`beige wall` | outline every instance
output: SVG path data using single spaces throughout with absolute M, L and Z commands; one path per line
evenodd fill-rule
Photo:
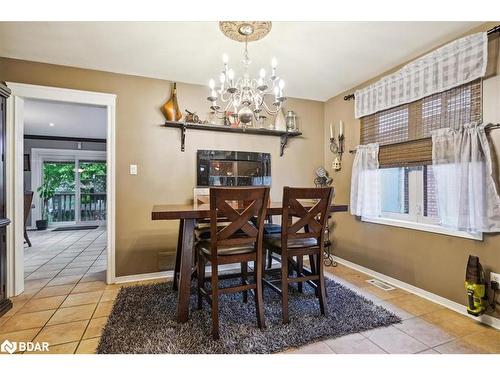
M 221 149 L 270 152 L 271 157 L 273 185 L 271 193 L 273 199 L 279 200 L 284 183 L 297 186 L 313 186 L 314 170 L 324 162 L 323 133 L 324 102 L 289 99 L 285 105 L 298 114 L 303 137 L 290 140 L 283 157 L 279 156 L 280 138 L 204 131 L 187 131 L 185 152 L 180 152 L 180 133 L 178 129 L 169 129 L 158 126 L 165 121 L 159 108 L 169 97 L 171 85 L 168 81 L 10 59 L 0 58 L 0 81 L 8 81 L 110 93 L 117 94 L 116 134 L 117 154 L 116 197 L 116 267 L 118 276 L 154 272 L 170 267 L 175 249 L 178 226 L 177 222 L 150 221 L 151 209 L 154 204 L 182 203 L 190 201 L 196 181 L 196 149 Z M 197 111 L 203 118 L 207 112 L 207 89 L 197 85 L 177 84 L 180 108 Z M 138 175 L 131 177 L 128 173 L 128 164 L 138 164 Z
M 350 215 L 338 216 L 335 231 L 336 254 L 343 258 L 462 304 L 466 304 L 466 294 L 464 290 L 464 282 L 466 262 L 469 254 L 478 255 L 486 271 L 500 272 L 500 235 L 485 235 L 483 242 L 413 230 L 362 222 Z M 346 150 L 353 149 L 359 144 L 360 134 L 360 121 L 354 118 L 354 101 L 344 101 L 343 96 L 352 93 L 357 88 L 353 88 L 327 101 L 325 105 L 325 124 L 324 135 L 328 136 L 330 122 L 338 125 L 338 120 L 344 120 L 346 129 Z M 500 123 L 500 75 L 484 80 L 483 107 L 484 121 Z M 338 172 L 331 171 L 332 155 L 325 147 L 325 162 L 333 176 L 336 189 L 336 197 L 338 202 L 348 202 L 350 193 L 350 183 L 353 155 L 346 153 L 343 162 L 342 170 Z M 491 133 L 491 138 L 495 152 L 494 158 L 499 162 L 500 138 L 500 130 Z M 490 23 L 475 31 L 486 30 L 499 23 Z M 358 86 L 363 87 L 381 77 L 377 77 Z

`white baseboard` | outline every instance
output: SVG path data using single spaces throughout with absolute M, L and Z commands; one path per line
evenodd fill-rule
M 467 313 L 466 306 L 460 304 L 438 295 L 399 280 L 383 274 L 365 267 L 341 258 L 335 255 L 333 259 L 337 262 L 355 270 L 362 272 L 401 289 L 409 292 L 431 301 L 470 318 L 477 321 L 500 330 L 500 319 L 485 314 L 479 317 L 475 317 Z
M 132 275 L 123 276 L 115 277 L 115 284 L 118 284 L 134 282 L 152 280 L 157 279 L 168 278 L 172 278 L 173 276 L 173 271 L 161 271 L 163 272 L 158 272 L 142 274 Z
M 117 284 L 144 281 L 167 278 L 173 278 L 173 270 L 168 271 L 164 271 L 151 273 L 131 275 L 116 277 L 115 276 L 114 283 Z M 225 265 L 219 266 L 219 272 L 227 271 L 237 269 L 239 268 L 239 265 L 235 265 L 229 264 L 231 265 Z M 209 275 L 211 274 L 211 267 L 207 265 L 206 270 L 206 274 Z M 249 264 L 250 268 L 252 265 L 251 261 Z

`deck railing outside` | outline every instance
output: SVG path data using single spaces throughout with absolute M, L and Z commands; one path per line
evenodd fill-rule
M 75 221 L 75 210 L 76 200 L 75 193 L 57 193 L 48 201 L 49 219 L 50 222 L 60 222 Z M 81 193 L 80 218 L 81 221 L 102 221 L 106 220 L 106 193 Z

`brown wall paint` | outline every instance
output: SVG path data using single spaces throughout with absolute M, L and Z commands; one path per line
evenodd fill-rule
M 489 271 L 500 272 L 500 236 L 484 234 L 484 242 L 377 224 L 362 222 L 350 215 L 338 216 L 335 232 L 335 253 L 340 257 L 462 304 L 466 305 L 466 294 L 464 290 L 464 282 L 466 262 L 469 254 L 478 255 L 488 275 Z M 338 127 L 339 120 L 343 120 L 345 124 L 346 150 L 353 149 L 359 144 L 360 134 L 360 121 L 354 118 L 354 101 L 344 101 L 343 97 L 393 71 L 400 67 L 399 65 L 390 71 L 345 92 L 327 101 L 325 105 L 325 137 L 329 137 L 329 124 L 333 122 Z M 336 199 L 340 202 L 349 202 L 351 172 L 354 155 L 347 153 L 343 159 L 342 171 L 332 173 L 331 164 L 334 157 L 325 146 L 325 162 L 333 176 L 336 189 Z M 484 80 L 483 118 L 485 122 L 500 122 L 500 75 Z M 490 134 L 495 153 L 494 158 L 500 163 L 498 150 L 500 150 L 500 131 L 495 131 Z M 467 33 L 486 30 L 498 24 L 491 22 Z
M 178 129 L 169 129 L 158 126 L 165 121 L 159 108 L 169 98 L 171 82 L 162 80 L 4 58 L 0 58 L 0 81 L 7 81 L 117 94 L 116 127 L 116 264 L 117 276 L 148 273 L 170 268 L 175 250 L 178 222 L 150 221 L 151 209 L 154 204 L 183 203 L 191 201 L 196 179 L 196 149 L 222 149 L 271 152 L 273 185 L 271 192 L 272 198 L 279 201 L 284 183 L 294 186 L 313 186 L 314 170 L 324 162 L 323 135 L 324 103 L 290 98 L 286 103 L 286 108 L 293 109 L 299 116 L 299 125 L 305 135 L 301 138 L 290 139 L 283 158 L 279 156 L 280 138 L 201 131 L 187 131 L 185 152 L 180 152 L 180 133 Z M 205 117 L 208 109 L 207 88 L 201 86 L 178 83 L 177 88 L 181 109 L 190 109 Z M 129 164 L 138 164 L 138 176 L 132 176 L 127 173 Z

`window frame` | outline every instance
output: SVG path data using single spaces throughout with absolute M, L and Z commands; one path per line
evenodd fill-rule
M 423 167 L 412 167 L 408 173 L 408 214 L 395 213 L 386 211 L 381 213 L 379 217 L 362 216 L 361 221 L 366 222 L 416 230 L 451 236 L 459 237 L 474 240 L 483 241 L 483 233 L 471 233 L 452 229 L 441 226 L 438 218 L 431 218 L 423 215 L 424 209 L 424 172 Z

